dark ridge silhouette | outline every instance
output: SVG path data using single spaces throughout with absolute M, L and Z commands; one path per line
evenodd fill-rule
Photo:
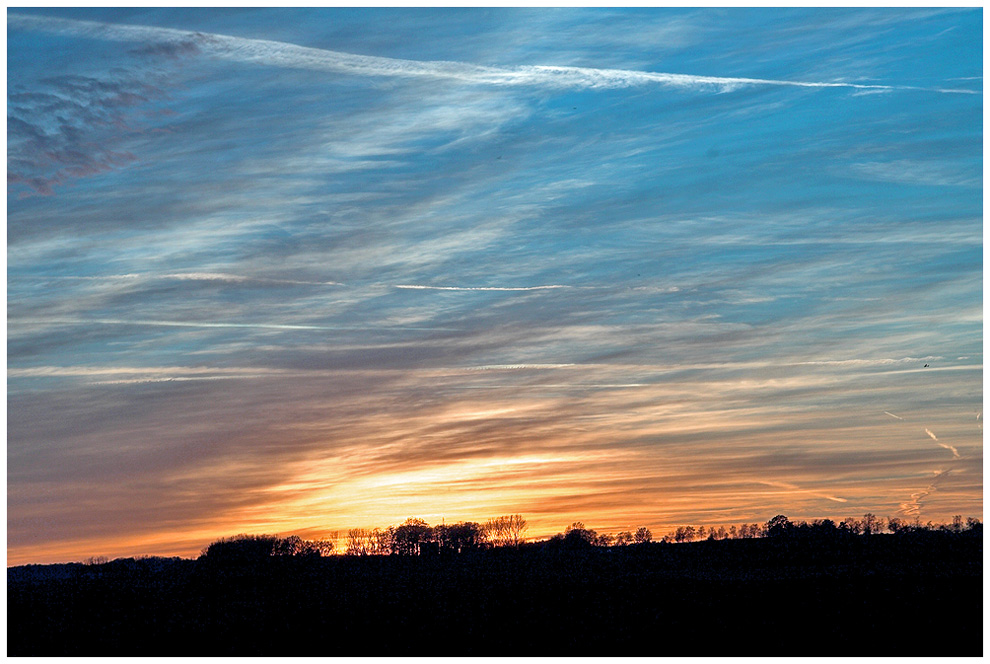
M 800 656 L 982 656 L 982 523 L 957 517 L 951 525 L 907 525 L 896 519 L 865 518 L 795 524 L 781 514 L 740 537 L 741 529 L 706 528 L 701 541 L 654 540 L 646 527 L 608 537 L 576 522 L 554 537 L 536 542 L 522 541 L 525 519 L 432 525 L 416 518 L 383 530 L 348 532 L 347 555 L 332 555 L 332 544 L 272 535 L 245 535 L 214 541 L 197 560 L 156 557 L 55 565 L 31 565 L 8 568 L 8 655 L 85 656 L 613 656 L 617 655 Z

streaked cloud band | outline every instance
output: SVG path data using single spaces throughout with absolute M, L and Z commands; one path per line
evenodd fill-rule
M 978 91 L 955 88 L 927 88 L 828 81 L 797 81 L 742 77 L 728 77 L 552 65 L 531 65 L 511 67 L 495 67 L 448 61 L 421 61 L 362 55 L 302 46 L 273 40 L 253 39 L 159 27 L 117 24 L 16 14 L 8 14 L 8 27 L 54 32 L 58 34 L 116 41 L 146 43 L 174 42 L 190 44 L 213 56 L 247 63 L 375 77 L 421 77 L 451 79 L 473 84 L 503 86 L 528 86 L 583 89 L 616 88 L 653 85 L 703 91 L 726 92 L 749 86 L 785 86 L 809 88 L 841 88 L 878 91 L 913 90 L 962 94 L 982 94 Z

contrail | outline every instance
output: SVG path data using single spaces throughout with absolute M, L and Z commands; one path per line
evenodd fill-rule
M 899 511 L 909 516 L 920 516 L 922 501 L 933 492 L 937 490 L 937 486 L 941 479 L 951 472 L 948 468 L 935 472 L 932 480 L 926 488 L 918 492 L 911 494 L 911 501 L 899 504 Z
M 936 436 L 933 432 L 926 428 L 925 427 L 925 431 L 939 446 L 952 452 L 954 458 L 958 459 L 960 456 L 957 450 L 954 446 L 944 443 L 940 442 Z
M 952 452 L 954 458 L 958 459 L 960 456 L 957 450 L 954 446 L 939 442 L 939 446 L 948 450 Z
M 904 420 L 904 418 L 898 416 L 891 413 L 887 411 L 882 411 L 886 414 L 898 420 Z
M 404 289 L 427 290 L 460 291 L 528 291 L 554 289 L 570 288 L 570 286 L 564 285 L 546 285 L 526 287 L 471 287 L 449 286 L 436 286 L 401 284 L 397 284 L 393 288 Z
M 271 40 L 254 39 L 160 27 L 118 24 L 8 13 L 8 28 L 34 30 L 86 38 L 139 43 L 190 43 L 203 52 L 219 58 L 264 65 L 367 76 L 398 77 L 421 77 L 460 80 L 467 83 L 503 86 L 528 86 L 589 89 L 658 85 L 697 90 L 725 92 L 748 86 L 784 86 L 814 88 L 842 88 L 862 90 L 909 90 L 965 94 L 983 94 L 975 90 L 834 82 L 814 82 L 736 77 L 722 77 L 628 70 L 561 66 L 539 66 L 494 67 L 447 61 L 420 61 L 361 55 L 303 46 Z
M 487 365 L 472 367 L 468 368 L 473 371 L 509 370 L 528 369 L 537 369 L 542 370 L 564 368 L 576 366 L 575 364 L 571 363 L 557 364 L 538 363 L 534 364 L 523 364 L 501 365 Z
M 764 485 L 787 490 L 795 492 L 809 494 L 818 497 L 824 498 L 830 501 L 844 503 L 849 501 L 841 497 L 837 497 L 811 490 L 804 489 L 792 484 L 783 482 L 763 481 L 758 482 Z

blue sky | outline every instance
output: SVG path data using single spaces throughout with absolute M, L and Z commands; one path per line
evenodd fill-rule
M 11 561 L 77 559 L 95 554 L 193 553 L 217 536 L 239 532 L 309 532 L 393 524 L 409 516 L 447 521 L 521 512 L 537 534 L 556 532 L 579 517 L 598 530 L 762 521 L 782 512 L 794 518 L 882 515 L 936 520 L 982 512 L 982 9 L 34 9 L 8 10 L 8 544 Z

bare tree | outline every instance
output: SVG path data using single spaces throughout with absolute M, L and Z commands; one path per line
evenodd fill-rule
M 508 525 L 507 523 L 510 544 L 517 547 L 523 542 L 523 533 L 528 527 L 527 521 L 519 514 L 513 514 L 508 517 Z
M 483 528 L 484 535 L 493 546 L 519 546 L 523 541 L 522 533 L 528 528 L 527 521 L 519 514 L 500 516 L 487 521 Z
M 951 528 L 953 532 L 957 533 L 961 533 L 963 529 L 963 517 L 960 515 L 954 515 L 952 518 L 952 524 Z
M 347 555 L 359 555 L 361 556 L 369 554 L 369 538 L 370 532 L 364 529 L 357 528 L 349 530 L 347 535 L 348 539 L 347 547 L 346 551 Z
M 646 543 L 652 541 L 652 532 L 648 528 L 644 527 L 639 527 L 635 533 L 634 538 L 636 543 Z
M 369 539 L 370 543 L 371 552 L 378 556 L 383 556 L 392 553 L 392 529 L 388 528 L 384 530 L 380 528 L 376 528 L 371 531 L 371 535 Z
M 863 516 L 861 523 L 862 534 L 867 535 L 871 535 L 876 533 L 880 530 L 877 517 L 873 513 L 868 513 Z
M 332 555 L 335 549 L 335 544 L 333 540 L 328 538 L 311 541 L 311 543 L 318 555 L 324 557 Z

